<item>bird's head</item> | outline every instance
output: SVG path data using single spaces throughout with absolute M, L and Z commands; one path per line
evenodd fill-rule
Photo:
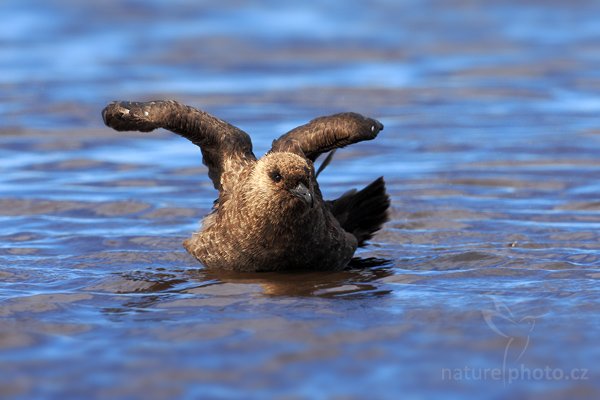
M 306 159 L 296 154 L 288 152 L 270 152 L 258 161 L 255 171 L 255 181 L 259 182 L 261 192 L 266 196 L 266 200 L 282 208 L 287 208 L 299 209 L 306 211 L 314 207 L 315 201 L 315 190 L 312 177 L 314 173 L 312 164 Z

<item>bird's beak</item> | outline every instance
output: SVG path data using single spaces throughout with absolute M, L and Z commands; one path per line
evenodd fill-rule
M 303 183 L 299 183 L 296 187 L 290 190 L 291 193 L 295 196 L 301 199 L 308 205 L 312 208 L 314 203 L 313 201 L 313 197 L 310 191 Z

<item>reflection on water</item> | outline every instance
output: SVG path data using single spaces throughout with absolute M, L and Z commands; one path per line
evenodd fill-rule
M 600 388 L 597 369 L 600 299 L 600 113 L 599 4 L 589 1 L 565 4 L 559 2 L 377 1 L 366 6 L 348 3 L 219 2 L 173 1 L 43 2 L 10 0 L 0 5 L 5 20 L 0 29 L 0 222 L 0 397 L 5 398 L 250 398 L 275 397 L 326 398 L 469 397 L 598 398 Z M 384 174 L 393 202 L 392 219 L 347 271 L 249 274 L 208 272 L 182 249 L 182 242 L 210 209 L 215 195 L 196 147 L 169 133 L 119 134 L 102 127 L 99 111 L 106 102 L 119 98 L 145 99 L 171 97 L 204 108 L 250 132 L 258 155 L 263 153 L 277 135 L 318 115 L 351 109 L 380 119 L 387 127 L 377 140 L 343 149 L 320 178 L 323 193 L 331 198 Z
M 386 260 L 372 258 L 370 259 L 354 259 L 349 270 L 337 272 L 316 272 L 270 273 L 261 274 L 247 273 L 232 273 L 200 271 L 191 276 L 202 280 L 213 279 L 220 283 L 258 285 L 264 295 L 277 296 L 303 296 L 336 297 L 377 296 L 389 294 L 390 290 L 380 290 L 377 284 L 377 280 L 393 273 L 387 268 L 376 268 L 390 262 Z

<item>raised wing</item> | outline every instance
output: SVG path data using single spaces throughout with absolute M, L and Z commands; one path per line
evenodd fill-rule
M 384 126 L 377 120 L 365 117 L 360 114 L 348 112 L 328 116 L 324 116 L 313 119 L 308 123 L 295 128 L 274 141 L 272 147 L 271 151 L 285 151 L 290 147 L 290 143 L 294 143 L 294 147 L 299 146 L 307 158 L 314 162 L 321 154 L 337 148 L 340 148 L 361 141 L 374 139 Z
M 252 151 L 252 143 L 248 134 L 236 127 L 205 112 L 182 104 L 175 101 L 163 101 L 135 102 L 122 101 L 111 103 L 104 108 L 102 115 L 106 125 L 118 131 L 135 131 L 148 132 L 158 128 L 164 128 L 186 138 L 201 148 L 203 161 L 209 170 L 209 176 L 217 190 L 227 190 L 230 185 L 234 184 L 238 173 L 246 163 L 257 160 Z

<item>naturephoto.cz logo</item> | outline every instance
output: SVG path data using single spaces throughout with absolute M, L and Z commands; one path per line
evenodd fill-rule
M 469 380 L 491 380 L 502 381 L 505 385 L 517 381 L 533 381 L 588 380 L 589 370 L 584 368 L 576 368 L 567 370 L 560 368 L 553 368 L 549 366 L 533 368 L 528 367 L 523 363 L 518 363 L 522 358 L 529 347 L 531 334 L 535 327 L 536 321 L 544 315 L 527 315 L 520 317 L 514 315 L 510 308 L 497 299 L 493 298 L 494 308 L 482 311 L 483 318 L 489 328 L 498 335 L 507 339 L 503 354 L 501 367 L 495 368 L 477 368 L 466 366 L 459 368 L 442 368 L 442 380 L 452 380 L 456 381 Z
M 588 370 L 576 368 L 568 370 L 560 368 L 552 368 L 548 366 L 541 368 L 530 368 L 522 364 L 518 367 L 486 368 L 474 368 L 467 366 L 460 368 L 442 368 L 442 380 L 462 381 L 475 380 L 486 380 L 503 381 L 506 385 L 516 381 L 554 381 L 571 380 L 575 381 L 588 379 Z

